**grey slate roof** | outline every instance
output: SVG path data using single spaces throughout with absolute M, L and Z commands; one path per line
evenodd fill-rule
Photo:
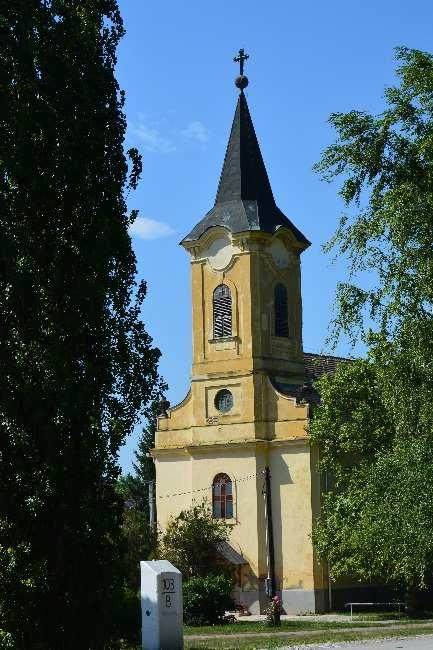
M 309 353 L 304 353 L 304 360 L 306 375 L 308 380 L 313 381 L 324 374 L 329 374 L 333 375 L 336 371 L 337 367 L 342 363 L 350 363 L 351 359 L 334 356 Z
M 284 226 L 289 228 L 303 247 L 307 247 L 311 244 L 306 238 L 282 212 L 276 205 L 244 93 L 241 92 L 238 100 L 214 206 L 184 239 L 181 243 L 197 240 L 206 230 L 213 226 L 224 226 L 234 233 L 252 230 L 274 233 L 278 228 Z
M 349 363 L 353 360 L 347 358 L 325 355 L 304 352 L 305 380 L 303 384 L 297 384 L 281 383 L 274 380 L 273 384 L 278 391 L 289 397 L 294 397 L 298 401 L 304 401 L 317 404 L 320 402 L 320 397 L 313 384 L 315 380 L 325 374 L 333 375 L 336 371 L 337 367 L 342 363 Z

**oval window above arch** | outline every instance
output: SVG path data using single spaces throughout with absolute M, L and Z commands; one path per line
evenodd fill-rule
M 234 402 L 232 393 L 226 389 L 222 389 L 217 392 L 214 403 L 217 410 L 222 413 L 228 413 L 233 407 Z

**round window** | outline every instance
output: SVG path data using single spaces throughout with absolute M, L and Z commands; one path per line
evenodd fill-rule
M 218 411 L 225 413 L 231 410 L 233 406 L 233 395 L 228 389 L 224 389 L 219 391 L 216 395 L 215 400 L 215 406 Z

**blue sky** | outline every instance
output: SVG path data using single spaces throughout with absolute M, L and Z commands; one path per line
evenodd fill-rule
M 138 146 L 144 159 L 141 185 L 130 199 L 130 208 L 138 208 L 141 216 L 132 233 L 140 277 L 148 281 L 148 295 L 142 314 L 148 330 L 162 353 L 160 370 L 169 385 L 168 398 L 173 405 L 182 399 L 188 390 L 191 360 L 191 303 L 188 255 L 177 243 L 212 207 L 237 97 L 233 81 L 238 69 L 232 59 L 241 46 L 251 55 L 245 69 L 250 81 L 246 94 L 277 204 L 314 244 L 303 254 L 303 277 L 304 350 L 323 352 L 337 283 L 345 277 L 344 260 L 333 263 L 320 247 L 334 232 L 341 209 L 336 186 L 323 183 L 311 169 L 324 147 L 332 142 L 333 133 L 326 121 L 330 113 L 355 109 L 377 112 L 383 108 L 383 88 L 394 81 L 393 49 L 397 44 L 432 51 L 433 2 L 429 0 L 303 0 L 217 0 L 118 0 L 127 32 L 119 48 L 117 75 L 121 86 L 126 92 L 127 146 Z M 129 471 L 140 427 L 136 430 L 120 453 L 122 469 Z M 351 351 L 343 341 L 335 353 L 344 355 Z

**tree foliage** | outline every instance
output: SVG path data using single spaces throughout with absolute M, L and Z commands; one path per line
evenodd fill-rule
M 433 55 L 416 50 L 400 47 L 395 51 L 399 66 L 397 70 L 398 85 L 385 89 L 386 107 L 382 113 L 376 116 L 360 111 L 331 114 L 330 122 L 337 132 L 337 142 L 327 148 L 316 168 L 328 181 L 338 177 L 343 178 L 340 194 L 349 211 L 342 215 L 336 234 L 327 245 L 327 249 L 346 256 L 349 260 L 351 276 L 355 279 L 358 273 L 368 272 L 372 285 L 365 289 L 354 282 L 339 284 L 337 296 L 338 311 L 336 321 L 336 332 L 343 331 L 354 333 L 356 325 L 365 333 L 363 316 L 367 315 L 380 325 L 380 330 L 390 333 L 408 316 L 422 320 L 431 318 L 433 299 L 433 266 L 432 259 L 433 223 L 431 216 L 433 212 Z
M 218 546 L 223 542 L 228 542 L 229 530 L 224 520 L 213 518 L 211 510 L 206 501 L 201 503 L 195 504 L 170 519 L 161 537 L 158 550 L 159 556 L 172 562 L 181 572 L 185 580 L 192 577 L 203 576 L 221 573 L 222 565 L 217 553 Z
M 157 539 L 156 529 L 150 524 L 148 513 L 135 507 L 127 507 L 124 509 L 122 529 L 125 540 L 125 557 L 124 561 L 125 581 L 127 587 L 136 593 L 140 585 L 140 561 L 149 559 L 155 550 Z
M 160 395 L 158 394 L 157 398 L 149 405 L 148 410 L 147 423 L 143 428 L 138 443 L 137 448 L 134 453 L 135 460 L 133 462 L 133 473 L 129 473 L 120 477 L 118 483 L 118 491 L 127 505 L 143 512 L 149 512 L 149 482 L 155 481 L 155 467 L 153 459 L 150 454 L 155 445 L 155 436 L 157 428 L 157 416 L 159 405 L 159 399 Z M 167 388 L 166 384 L 160 381 L 159 390 L 161 392 Z
M 412 384 L 414 395 L 402 396 L 401 389 L 407 377 L 401 354 L 396 354 L 385 361 L 377 357 L 382 350 L 373 350 L 368 359 L 341 365 L 333 377 L 325 376 L 317 382 L 322 401 L 310 424 L 310 439 L 321 448 L 321 471 L 328 479 L 328 490 L 323 496 L 322 514 L 314 530 L 314 541 L 319 555 L 327 558 L 334 578 L 352 576 L 365 581 L 392 582 L 423 589 L 429 582 L 433 567 L 433 545 L 430 531 L 433 518 L 433 416 L 421 419 L 418 396 L 426 382 L 433 386 L 433 363 L 430 372 L 418 386 Z
M 155 467 L 153 459 L 150 456 L 150 451 L 155 447 L 155 437 L 157 429 L 157 419 L 159 408 L 160 399 L 163 391 L 167 390 L 167 385 L 161 383 L 160 388 L 161 393 L 158 397 L 151 405 L 149 414 L 146 425 L 143 429 L 138 444 L 137 449 L 134 453 L 135 459 L 133 466 L 136 477 L 142 481 L 155 479 Z
M 313 537 L 319 554 L 328 558 L 334 576 L 354 575 L 359 578 L 402 582 L 411 588 L 423 588 L 430 582 L 433 569 L 431 536 L 433 492 L 433 417 L 431 407 L 433 396 L 433 115 L 433 55 L 398 47 L 398 86 L 386 89 L 387 108 L 378 117 L 356 111 L 331 116 L 331 122 L 337 130 L 337 142 L 326 150 L 318 168 L 329 178 L 343 176 L 341 194 L 351 213 L 343 217 L 335 236 L 327 246 L 348 257 L 353 281 L 339 286 L 335 334 L 348 333 L 355 338 L 360 332 L 368 346 L 368 359 L 341 365 L 333 377 L 325 377 L 317 383 L 322 403 L 315 411 L 310 427 L 311 439 L 321 450 L 321 469 L 333 478 Z M 357 272 L 370 271 L 367 289 L 356 281 Z
M 124 96 L 115 79 L 116 47 L 124 32 L 116 0 L 9 0 L 0 6 L 0 83 L 2 90 L 0 109 L 0 318 L 2 331 L 0 353 L 0 626 L 16 648 L 96 649 L 108 647 L 116 621 L 115 603 L 120 587 L 122 502 L 115 492 L 118 448 L 159 385 L 156 366 L 159 355 L 139 318 L 147 287 L 135 284 L 136 262 L 127 228 L 135 214 L 127 213 L 125 193 L 136 187 L 142 164 L 137 150 L 129 151 L 130 167 L 123 149 L 125 131 Z

